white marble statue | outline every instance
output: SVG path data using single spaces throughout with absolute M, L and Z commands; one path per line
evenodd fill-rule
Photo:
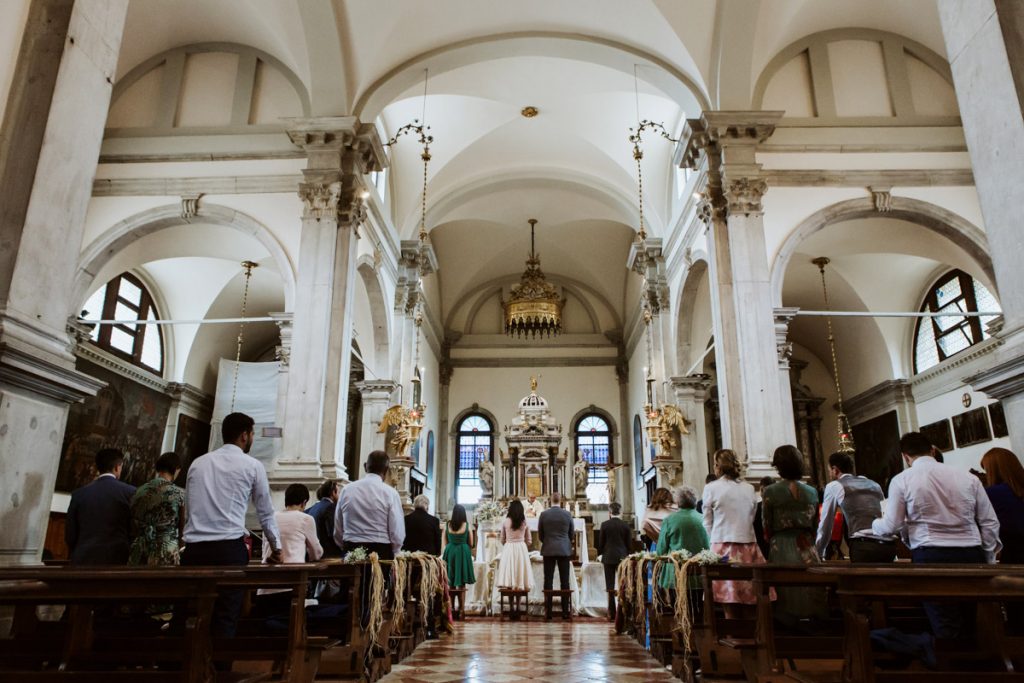
M 489 459 L 485 458 L 479 462 L 479 479 L 485 496 L 489 496 L 493 494 L 494 478 L 494 465 Z
M 588 481 L 588 463 L 584 458 L 579 457 L 573 467 L 576 497 L 581 497 L 585 494 Z

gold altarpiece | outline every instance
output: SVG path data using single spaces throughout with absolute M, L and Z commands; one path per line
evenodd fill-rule
M 546 399 L 537 394 L 537 383 L 535 378 L 531 378 L 531 393 L 519 401 L 517 414 L 503 430 L 507 451 L 500 450 L 502 500 L 506 502 L 515 498 L 527 499 L 532 493 L 546 505 L 552 492 L 566 493 L 565 484 L 567 451 L 559 451 L 562 440 L 562 427 L 550 413 Z

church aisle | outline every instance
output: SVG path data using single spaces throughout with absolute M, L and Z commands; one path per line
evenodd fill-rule
M 381 683 L 420 682 L 439 683 L 465 681 L 502 683 L 529 680 L 543 680 L 552 683 L 587 681 L 631 682 L 676 680 L 630 638 L 614 636 L 612 626 L 603 621 L 580 621 L 570 624 L 555 622 L 502 623 L 495 620 L 475 620 L 456 625 L 456 634 L 442 639 L 423 643 L 405 662 L 394 666 L 391 673 L 382 679 Z

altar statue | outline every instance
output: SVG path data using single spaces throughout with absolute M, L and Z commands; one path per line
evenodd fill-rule
M 479 480 L 485 496 L 489 496 L 493 494 L 494 478 L 494 465 L 488 458 L 480 459 L 479 468 Z
M 573 467 L 575 490 L 577 497 L 582 497 L 585 493 L 588 481 L 588 470 L 589 466 L 585 458 L 579 457 Z
M 608 504 L 616 501 L 617 489 L 617 476 L 616 471 L 626 465 L 623 462 L 615 465 L 610 464 L 606 466 L 608 476 L 607 483 Z

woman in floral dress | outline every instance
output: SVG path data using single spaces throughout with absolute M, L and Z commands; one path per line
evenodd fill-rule
M 772 463 L 782 480 L 765 488 L 762 493 L 762 512 L 764 533 L 769 543 L 769 561 L 774 564 L 796 564 L 813 565 L 821 562 L 815 547 L 815 538 L 818 525 L 818 494 L 814 489 L 801 481 L 803 474 L 803 458 L 799 450 L 789 444 L 776 449 Z M 810 618 L 823 618 L 827 616 L 827 601 L 823 591 L 802 587 L 777 589 L 778 601 L 775 606 L 777 619 L 790 622 Z
M 180 467 L 180 461 L 176 453 L 170 452 L 160 456 L 156 463 L 156 477 L 138 488 L 131 502 L 132 540 L 129 557 L 129 565 L 179 565 L 179 553 L 184 522 L 185 500 L 185 491 L 172 483 Z

